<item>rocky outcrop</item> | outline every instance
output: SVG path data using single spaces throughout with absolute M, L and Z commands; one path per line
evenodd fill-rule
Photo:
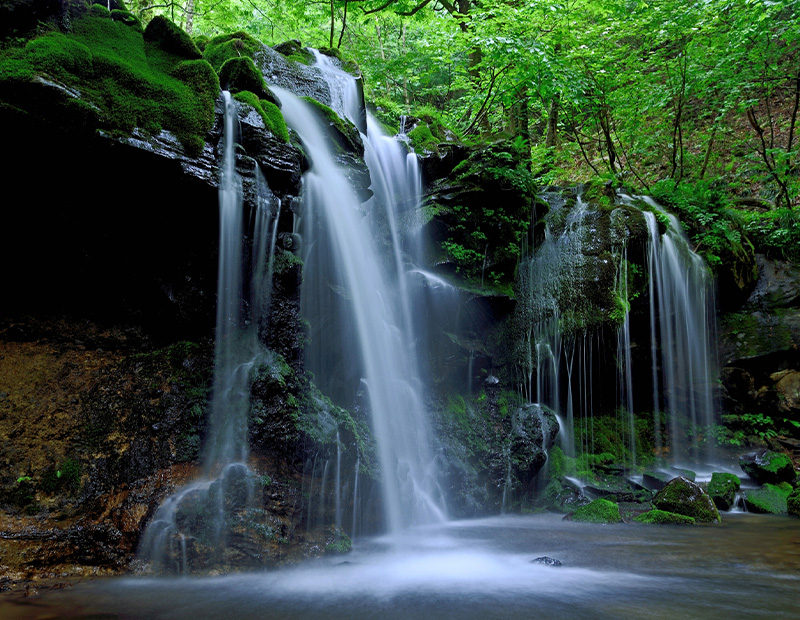
M 759 280 L 747 301 L 735 312 L 730 312 L 721 316 L 720 347 L 724 404 L 727 411 L 736 414 L 759 412 L 767 416 L 800 422 L 800 267 L 784 261 L 772 261 L 758 255 Z
M 797 474 L 795 470 L 791 459 L 785 454 L 767 450 L 762 450 L 741 456 L 739 460 L 740 466 L 745 473 L 760 484 L 770 483 L 775 484 L 794 481 Z

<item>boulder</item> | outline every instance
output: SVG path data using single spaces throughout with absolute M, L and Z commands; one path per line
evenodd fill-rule
M 659 471 L 648 471 L 643 473 L 643 486 L 654 491 L 659 491 L 665 487 L 666 484 L 674 477 L 666 473 Z
M 535 558 L 530 562 L 534 564 L 539 564 L 547 566 L 554 566 L 552 567 L 562 566 L 562 562 L 556 559 L 546 556 L 543 556 Z
M 677 477 L 669 482 L 653 499 L 653 504 L 657 509 L 692 517 L 698 522 L 719 522 L 721 519 L 717 508 L 710 496 L 696 483 L 684 477 Z
M 761 489 L 747 490 L 744 494 L 744 502 L 747 509 L 750 512 L 772 514 L 786 514 L 788 511 L 788 499 L 791 488 L 783 485 L 779 486 L 767 483 L 763 485 Z
M 619 506 L 615 503 L 605 499 L 600 498 L 594 500 L 588 504 L 577 508 L 571 516 L 571 520 L 580 522 L 605 524 L 618 523 L 622 522 L 622 518 L 619 511 Z
M 663 524 L 686 525 L 692 525 L 696 522 L 694 518 L 680 514 L 656 509 L 641 514 L 634 518 L 635 522 L 647 524 Z
M 714 472 L 708 486 L 708 493 L 719 510 L 728 511 L 734 507 L 736 493 L 740 488 L 741 484 L 739 478 L 732 474 L 728 473 Z
M 787 510 L 790 515 L 794 515 L 800 517 L 800 489 L 795 489 L 789 496 L 787 499 Z
M 739 460 L 740 466 L 745 473 L 760 484 L 770 483 L 775 484 L 782 482 L 790 482 L 795 479 L 796 474 L 790 458 L 786 454 L 766 450 L 756 452 L 741 456 Z

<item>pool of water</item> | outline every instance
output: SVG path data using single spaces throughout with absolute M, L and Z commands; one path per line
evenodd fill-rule
M 358 541 L 351 554 L 308 563 L 302 567 L 210 578 L 125 578 L 100 579 L 22 600 L 0 600 L 0 616 L 5 620 L 51 619 L 163 620 L 318 619 L 382 619 L 437 618 L 458 620 L 534 618 L 544 614 L 555 618 L 627 619 L 670 618 L 800 618 L 800 522 L 798 518 L 745 514 L 726 515 L 722 525 L 696 526 L 593 525 L 565 522 L 556 515 L 512 516 L 473 521 L 452 522 L 443 526 L 410 531 L 401 542 L 382 539 Z M 530 562 L 541 555 L 561 560 L 562 566 L 548 566 Z

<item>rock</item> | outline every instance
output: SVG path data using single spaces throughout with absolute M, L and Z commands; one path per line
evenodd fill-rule
M 794 515 L 800 517 L 800 489 L 795 489 L 789 496 L 787 499 L 787 510 L 790 515 Z
M 717 522 L 721 520 L 718 510 L 710 496 L 696 483 L 683 477 L 677 477 L 669 482 L 653 499 L 653 506 L 660 510 L 671 512 L 691 517 L 700 522 Z
M 647 524 L 663 524 L 686 525 L 691 525 L 695 524 L 695 519 L 681 514 L 655 509 L 641 514 L 634 518 L 635 522 Z
M 594 500 L 588 504 L 577 508 L 571 516 L 571 520 L 579 522 L 607 524 L 623 522 L 619 510 L 619 506 L 615 503 L 605 499 L 600 498 Z
M 646 471 L 643 475 L 643 485 L 650 490 L 659 491 L 664 488 L 669 481 L 674 477 L 661 471 Z
M 750 512 L 770 514 L 786 514 L 788 511 L 788 499 L 790 490 L 782 487 L 767 483 L 763 485 L 761 489 L 750 490 L 744 491 L 744 502 L 747 509 Z
M 546 556 L 542 556 L 531 560 L 531 564 L 539 564 L 543 565 L 556 567 L 558 566 L 562 566 L 562 562 L 556 559 Z
M 778 409 L 787 413 L 800 412 L 800 371 L 792 370 L 788 370 L 780 373 L 776 373 L 770 376 L 776 380 L 775 389 L 778 395 Z
M 741 484 L 738 477 L 729 473 L 714 472 L 708 486 L 708 493 L 719 510 L 727 511 L 733 508 L 737 491 L 740 489 Z
M 745 473 L 760 484 L 770 483 L 775 484 L 782 482 L 790 482 L 795 479 L 796 474 L 791 459 L 784 454 L 767 450 L 757 452 L 741 456 L 739 460 L 740 466 Z
M 673 472 L 675 475 L 684 477 L 692 481 L 696 481 L 696 473 L 690 470 L 676 467 L 670 467 L 670 472 Z

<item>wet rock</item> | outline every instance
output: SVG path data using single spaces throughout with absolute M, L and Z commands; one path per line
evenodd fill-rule
M 531 560 L 531 564 L 538 564 L 542 565 L 555 567 L 562 566 L 562 561 L 552 558 L 548 556 L 542 556 Z
M 734 506 L 737 491 L 740 489 L 741 483 L 738 477 L 729 473 L 714 472 L 708 486 L 708 492 L 718 509 L 725 511 L 731 510 Z
M 646 524 L 658 524 L 681 525 L 691 525 L 695 524 L 695 518 L 671 512 L 655 509 L 641 514 L 634 518 L 635 522 Z
M 697 522 L 719 522 L 721 519 L 717 508 L 710 496 L 696 483 L 684 477 L 677 477 L 669 482 L 662 490 L 657 493 L 652 502 L 655 508 L 668 512 L 676 513 L 694 518 Z
M 751 454 L 742 455 L 739 460 L 740 466 L 745 473 L 760 484 L 769 483 L 774 484 L 793 481 L 796 475 L 791 459 L 784 454 L 768 450 L 762 450 Z
M 747 510 L 750 512 L 770 514 L 786 514 L 788 511 L 788 498 L 791 492 L 791 487 L 786 483 L 782 483 L 780 486 L 767 483 L 762 485 L 761 489 L 750 490 L 746 490 L 743 495 L 744 502 Z
M 795 489 L 789 496 L 787 499 L 787 512 L 791 515 L 800 517 L 800 489 Z
M 623 521 L 619 511 L 619 506 L 615 503 L 605 499 L 600 498 L 594 500 L 588 504 L 577 508 L 571 516 L 571 520 L 579 522 L 605 524 L 619 523 Z
M 674 476 L 665 473 L 660 471 L 646 471 L 643 475 L 643 485 L 647 488 L 654 491 L 660 491 Z

